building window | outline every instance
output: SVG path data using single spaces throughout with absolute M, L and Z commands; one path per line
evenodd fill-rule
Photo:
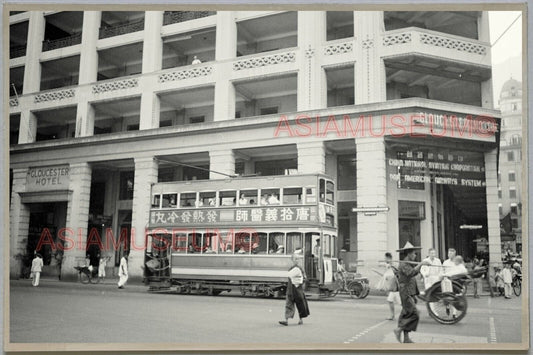
M 356 154 L 349 154 L 347 155 L 338 155 L 337 174 L 337 186 L 339 190 L 356 190 L 356 176 L 357 171 L 356 166 Z
M 518 108 L 516 103 L 513 103 L 512 105 L 512 109 L 513 111 L 517 111 Z
M 133 198 L 134 184 L 134 171 L 124 171 L 120 173 L 120 188 L 119 199 L 122 200 L 132 200 Z
M 516 198 L 516 189 L 513 187 L 512 186 L 509 190 L 509 197 L 512 198 Z
M 507 160 L 509 161 L 513 161 L 515 160 L 514 153 L 515 152 L 511 151 L 507 153 Z
M 503 208 L 501 204 L 499 204 L 498 207 L 499 211 L 499 215 L 502 216 L 503 214 Z
M 511 182 L 515 182 L 516 176 L 515 177 L 515 173 L 514 171 L 510 171 L 508 175 L 508 181 Z
M 192 124 L 201 123 L 205 122 L 205 116 L 194 116 L 189 118 L 189 122 Z
M 139 130 L 139 124 L 131 124 L 133 125 L 128 125 L 127 127 L 127 131 L 132 131 Z
M 512 227 L 514 229 L 515 229 L 519 228 L 518 221 L 518 219 L 511 219 Z
M 260 115 L 265 115 L 274 114 L 278 113 L 278 107 L 269 107 L 265 108 L 261 108 L 260 111 Z
M 517 204 L 513 203 L 510 208 L 511 214 L 516 215 L 518 214 L 518 209 Z
M 502 193 L 501 188 L 499 188 L 498 193 L 498 198 L 501 199 L 502 197 Z
M 162 127 L 168 127 L 173 125 L 172 120 L 163 120 L 165 121 L 160 121 L 159 125 L 160 129 Z

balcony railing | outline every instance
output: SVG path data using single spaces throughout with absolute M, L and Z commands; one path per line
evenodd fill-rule
M 67 47 L 79 44 L 81 43 L 81 33 L 77 33 L 67 37 L 62 38 L 55 40 L 44 40 L 43 43 L 42 50 L 44 51 L 48 51 L 56 49 L 61 48 Z
M 21 45 L 23 46 L 18 46 L 10 47 L 10 58 L 15 58 L 22 57 L 26 55 L 26 45 Z
M 113 26 L 107 27 L 101 27 L 99 31 L 99 37 L 100 39 L 112 37 L 125 34 L 136 32 L 144 30 L 144 18 L 136 21 L 119 24 Z
M 168 25 L 170 24 L 183 22 L 195 19 L 211 16 L 216 14 L 216 11 L 166 11 L 164 15 L 163 25 Z

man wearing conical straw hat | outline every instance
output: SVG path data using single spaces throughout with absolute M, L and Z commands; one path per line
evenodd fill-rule
M 397 274 L 399 286 L 399 290 L 402 307 L 398 322 L 398 327 L 393 331 L 398 341 L 401 342 L 401 334 L 403 331 L 404 337 L 404 343 L 413 343 L 409 336 L 409 332 L 416 331 L 419 319 L 419 315 L 416 306 L 416 297 L 419 293 L 415 277 L 419 273 L 422 266 L 430 264 L 425 261 L 414 266 L 416 258 L 417 250 L 422 248 L 414 246 L 408 241 L 403 248 L 399 249 L 401 261 L 399 265 Z

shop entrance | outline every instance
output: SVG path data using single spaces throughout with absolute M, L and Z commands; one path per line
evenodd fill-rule
M 30 203 L 30 213 L 28 235 L 25 253 L 22 257 L 22 277 L 29 277 L 32 261 L 36 252 L 42 254 L 44 266 L 41 276 L 50 276 L 59 278 L 61 270 L 61 262 L 63 255 L 63 249 L 57 244 L 62 242 L 58 237 L 58 232 L 66 226 L 67 202 L 55 202 L 51 203 Z M 53 241 L 55 248 L 51 245 L 51 241 Z M 40 247 L 38 243 L 42 240 Z

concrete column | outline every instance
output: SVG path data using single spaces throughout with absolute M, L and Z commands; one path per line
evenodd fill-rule
M 29 206 L 22 203 L 20 193 L 25 191 L 26 182 L 26 178 L 28 171 L 27 167 L 24 169 L 13 169 L 13 179 L 10 210 L 10 264 L 10 278 L 19 278 L 21 274 L 23 258 L 26 253 L 26 249 L 28 234 L 30 211 Z
M 163 41 L 161 35 L 161 29 L 163 22 L 163 11 L 147 11 L 145 14 L 145 23 L 143 49 L 142 70 L 143 74 L 161 70 L 162 66 L 163 46 Z M 143 90 L 141 97 L 140 122 L 139 126 L 141 130 L 155 128 L 159 127 L 160 103 L 158 96 L 150 90 Z
M 298 75 L 298 90 L 297 107 L 298 111 L 325 108 L 327 107 L 327 85 L 325 72 L 322 67 L 322 56 L 321 49 L 326 40 L 326 11 L 298 11 L 298 46 L 300 50 L 299 58 L 301 70 Z
M 158 178 L 158 162 L 152 157 L 135 158 L 134 192 L 133 196 L 132 219 L 132 223 L 130 252 L 128 260 L 128 269 L 131 281 L 139 281 L 142 279 L 143 271 L 142 267 L 144 262 L 145 236 L 145 231 L 149 222 L 149 213 L 151 205 L 151 186 L 157 182 Z
M 303 142 L 297 144 L 298 156 L 298 174 L 310 174 L 319 173 L 324 174 L 326 169 L 326 154 L 324 144 L 321 140 L 318 142 Z
M 354 86 L 355 88 L 355 104 L 361 104 L 386 101 L 386 76 L 384 63 L 380 55 L 381 45 L 381 35 L 384 31 L 383 11 L 356 11 L 354 14 L 354 34 L 357 40 Z
M 62 263 L 61 274 L 61 280 L 73 280 L 77 278 L 77 273 L 74 267 L 84 262 L 86 253 L 88 222 L 92 169 L 88 163 L 74 163 L 70 164 L 70 189 L 72 193 L 69 197 L 66 221 L 66 228 L 70 229 L 75 234 L 70 236 L 74 241 L 74 245 L 64 245 L 65 249 Z
M 23 110 L 21 113 L 19 128 L 19 135 L 18 144 L 31 143 L 36 141 L 37 129 L 37 118 L 35 114 L 29 110 Z
M 489 264 L 501 263 L 502 258 L 501 251 L 501 246 L 500 225 L 498 205 L 498 193 L 497 170 L 497 151 L 495 148 L 493 151 L 485 153 L 485 169 L 486 191 L 487 215 L 487 223 L 489 250 Z
M 231 62 L 220 63 L 236 57 L 237 45 L 237 26 L 235 20 L 235 13 L 232 11 L 217 11 L 215 60 L 219 62 L 215 73 L 214 116 L 214 120 L 217 121 L 235 119 L 235 89 L 233 83 L 228 80 L 228 74 L 231 70 Z
M 379 138 L 356 138 L 357 160 L 357 207 L 369 207 L 388 206 L 387 191 L 386 158 L 385 142 L 383 137 Z M 388 252 L 387 237 L 388 233 L 387 212 L 380 212 L 373 215 L 366 215 L 362 213 L 357 213 L 357 220 L 358 260 L 362 262 L 362 269 L 357 271 L 369 276 L 375 274 L 370 269 L 376 267 L 379 260 L 383 260 L 385 252 Z
M 42 52 L 42 43 L 44 39 L 45 29 L 45 23 L 46 23 L 43 11 L 31 11 L 29 19 L 28 30 L 27 47 L 25 59 L 23 90 L 23 94 L 34 93 L 40 91 L 41 67 L 39 60 Z
M 99 29 L 101 21 L 101 11 L 84 11 L 83 16 L 83 25 L 81 45 L 79 81 L 80 85 L 94 82 L 97 80 L 98 64 L 97 42 L 99 37 Z
M 227 178 L 227 175 L 218 174 L 221 173 L 231 175 L 235 175 L 235 156 L 234 152 L 230 149 L 226 150 L 218 150 L 209 152 L 210 164 L 210 179 L 220 179 Z
M 83 16 L 83 25 L 80 60 L 79 83 L 80 85 L 97 82 L 98 62 L 97 42 L 99 35 L 99 29 L 101 21 L 101 11 L 84 11 Z M 87 101 L 87 95 L 79 95 L 79 92 L 77 96 L 79 98 L 77 107 L 76 128 L 75 137 L 91 136 L 94 132 L 94 109 L 91 104 Z

